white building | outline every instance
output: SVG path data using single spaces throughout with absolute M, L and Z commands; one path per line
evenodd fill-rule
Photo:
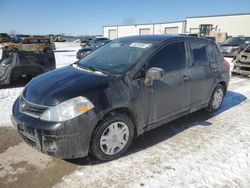
M 108 38 L 113 39 L 120 37 L 133 35 L 154 34 L 183 34 L 196 33 L 200 30 L 198 29 L 200 24 L 212 24 L 219 30 L 225 32 L 230 36 L 238 36 L 242 35 L 246 36 L 250 36 L 250 13 L 244 13 L 240 14 L 217 15 L 211 16 L 189 17 L 184 21 L 168 22 L 156 23 L 144 24 L 122 25 L 103 26 L 103 36 Z
M 186 32 L 189 33 L 196 33 L 197 31 L 198 30 L 194 28 L 199 28 L 200 23 L 201 24 L 212 24 L 216 27 L 217 25 L 217 29 L 224 32 L 227 32 L 228 36 L 239 36 L 241 35 L 246 36 L 250 36 L 250 13 L 246 14 L 239 14 L 221 15 L 209 16 L 191 17 L 187 17 L 186 23 Z
M 103 36 L 108 38 L 113 39 L 120 37 L 127 36 L 136 35 L 155 34 L 181 34 L 185 32 L 185 30 L 184 30 L 186 22 L 184 21 L 179 21 L 177 22 L 170 22 L 158 23 L 144 24 L 124 25 L 123 25 L 103 26 Z

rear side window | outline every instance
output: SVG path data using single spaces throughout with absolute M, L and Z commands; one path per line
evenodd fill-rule
M 208 62 L 207 52 L 206 48 L 206 44 L 198 43 L 191 42 L 190 44 L 192 57 L 193 61 L 193 65 L 200 65 L 207 64 Z
M 171 71 L 185 68 L 186 66 L 186 54 L 184 42 L 178 42 L 168 45 L 162 49 L 156 54 L 153 56 L 149 63 L 149 68 L 153 67 L 157 67 L 161 68 L 165 71 Z

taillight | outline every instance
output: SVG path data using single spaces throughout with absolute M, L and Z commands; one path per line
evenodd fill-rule
M 223 58 L 223 64 L 225 68 L 229 70 L 230 69 L 230 65 L 228 61 L 227 60 Z

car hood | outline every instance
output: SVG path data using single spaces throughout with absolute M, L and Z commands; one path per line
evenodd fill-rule
M 41 105 L 50 106 L 54 106 L 62 102 L 75 97 L 80 96 L 85 96 L 90 93 L 98 91 L 104 89 L 108 87 L 113 78 L 106 75 L 103 75 L 76 68 L 72 66 L 69 66 L 62 68 L 51 71 L 41 75 L 31 80 L 27 85 L 22 95 L 30 102 Z

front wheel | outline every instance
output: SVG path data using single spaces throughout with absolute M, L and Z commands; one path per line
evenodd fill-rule
M 207 111 L 212 112 L 213 112 L 219 109 L 221 105 L 225 94 L 223 86 L 220 84 L 218 84 L 215 88 L 210 99 L 207 109 Z
M 121 114 L 117 114 L 110 116 L 107 118 L 94 130 L 91 143 L 91 152 L 97 159 L 105 161 L 116 159 L 124 153 L 125 153 L 128 148 L 132 142 L 134 135 L 134 128 L 133 123 L 129 117 L 125 115 Z

